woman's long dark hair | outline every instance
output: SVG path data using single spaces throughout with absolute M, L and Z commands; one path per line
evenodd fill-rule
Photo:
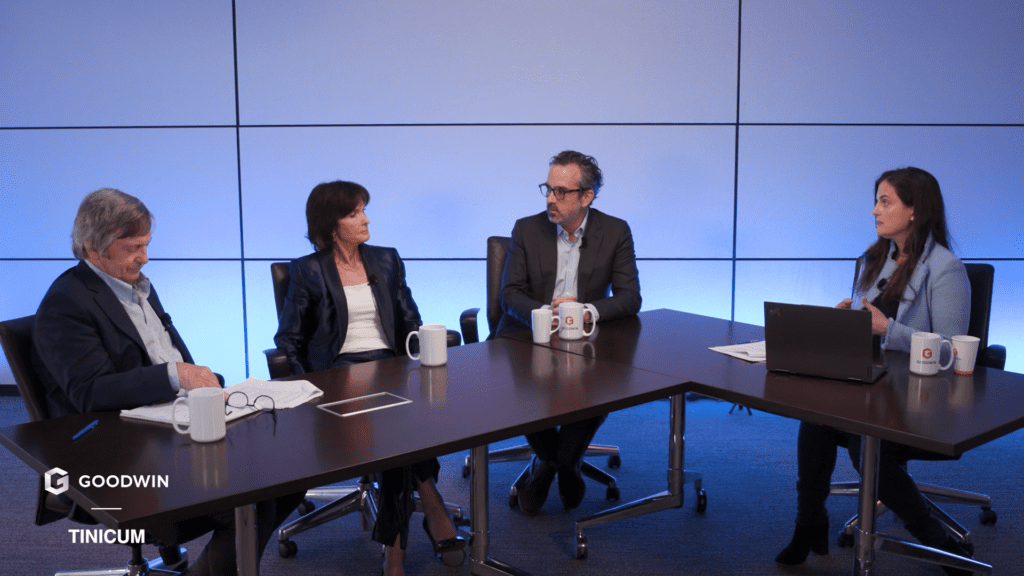
M 936 179 L 926 171 L 912 166 L 885 172 L 876 181 L 874 190 L 876 198 L 879 185 L 883 182 L 890 184 L 905 205 L 914 209 L 911 234 L 904 248 L 908 257 L 900 264 L 883 289 L 881 295 L 883 301 L 900 301 L 916 265 L 923 251 L 929 234 L 939 244 L 949 249 L 949 237 L 940 187 Z M 884 265 L 890 251 L 890 241 L 880 236 L 866 251 L 864 269 L 858 282 L 857 291 L 864 295 L 874 284 Z

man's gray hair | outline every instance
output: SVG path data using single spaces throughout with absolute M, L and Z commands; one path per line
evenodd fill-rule
M 593 190 L 595 200 L 603 184 L 603 174 L 597 163 L 595 158 L 573 150 L 565 150 L 550 159 L 550 166 L 560 165 L 561 166 L 574 164 L 579 167 L 581 173 L 579 185 L 577 186 L 585 190 Z
M 72 247 L 74 255 L 81 260 L 88 259 L 86 248 L 102 252 L 116 239 L 143 236 L 151 231 L 153 216 L 143 203 L 137 198 L 116 189 L 104 188 L 90 193 L 83 199 L 76 216 L 72 233 Z

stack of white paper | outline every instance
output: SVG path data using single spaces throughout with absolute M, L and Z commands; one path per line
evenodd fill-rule
M 265 381 L 250 378 L 242 382 L 225 388 L 225 397 L 234 392 L 244 392 L 250 404 L 259 396 L 264 395 L 273 398 L 275 410 L 293 408 L 323 395 L 323 391 L 306 380 L 286 381 Z M 146 406 L 128 410 L 122 410 L 120 414 L 123 417 L 168 423 L 172 423 L 174 414 L 173 402 L 162 404 Z M 241 408 L 228 407 L 225 420 L 229 422 L 257 411 L 252 405 Z M 178 422 L 183 425 L 189 422 L 188 407 L 178 404 Z
M 708 349 L 724 354 L 743 360 L 756 363 L 762 363 L 766 361 L 766 356 L 765 341 L 750 342 L 732 345 L 710 347 Z

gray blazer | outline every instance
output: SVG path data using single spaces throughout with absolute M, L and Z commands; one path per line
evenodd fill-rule
M 949 249 L 937 244 L 930 235 L 904 292 L 895 319 L 891 318 L 887 332 L 882 341 L 883 349 L 910 351 L 912 333 L 919 331 L 934 332 L 947 339 L 951 336 L 966 334 L 970 316 L 970 286 L 964 265 Z M 891 243 L 890 254 L 878 277 L 887 278 L 896 270 L 896 261 L 891 257 L 896 245 Z M 881 292 L 876 283 L 863 295 L 871 303 Z M 853 308 L 864 307 L 859 298 L 854 298 Z

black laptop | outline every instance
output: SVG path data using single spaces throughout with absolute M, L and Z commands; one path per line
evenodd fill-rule
M 764 302 L 765 320 L 766 367 L 771 371 L 873 384 L 885 373 L 886 368 L 873 363 L 873 346 L 871 330 L 871 313 L 867 311 L 807 305 Z

